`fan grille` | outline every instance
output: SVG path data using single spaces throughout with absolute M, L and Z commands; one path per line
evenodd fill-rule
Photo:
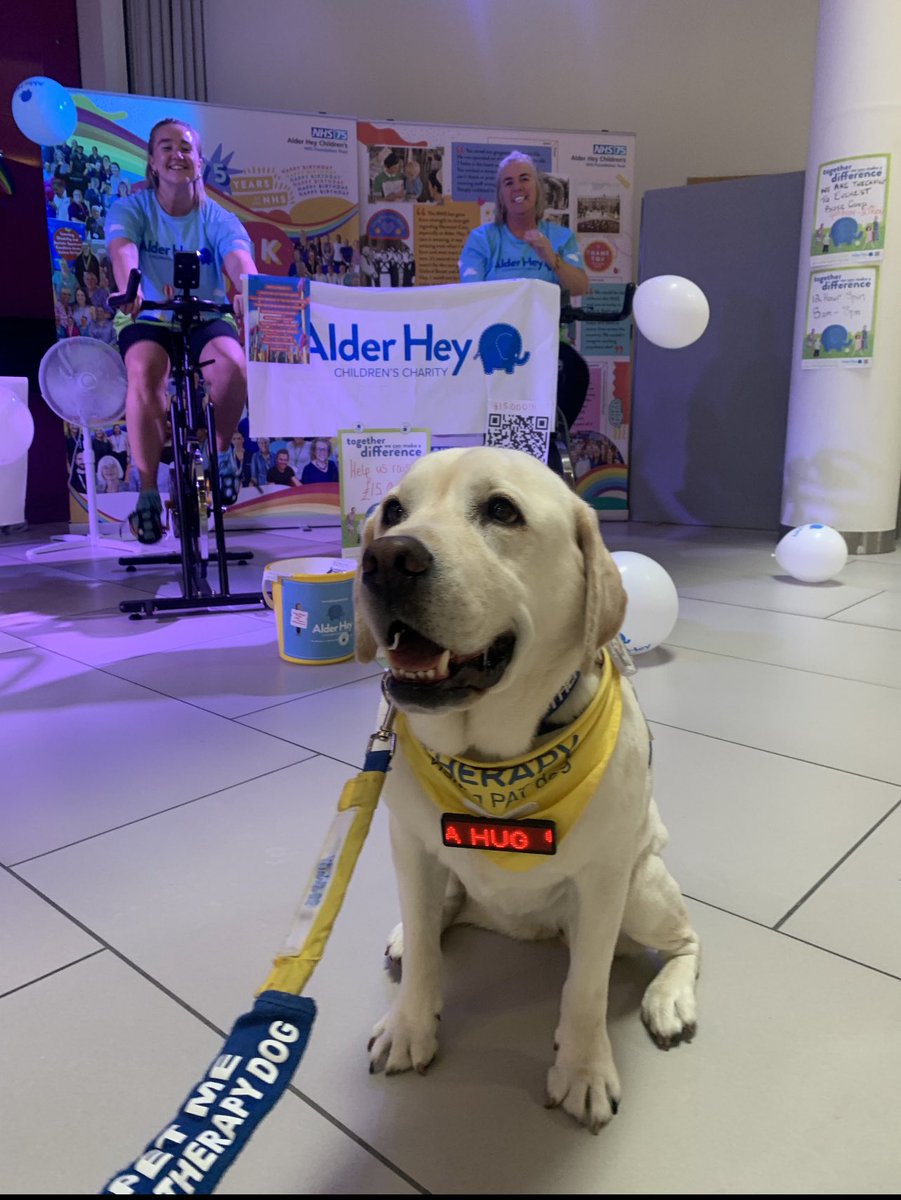
M 123 362 L 117 350 L 103 342 L 88 336 L 57 341 L 44 355 L 39 366 L 39 383 L 42 396 L 54 412 L 65 421 L 82 426 L 97 426 L 120 420 L 124 413 L 127 377 Z

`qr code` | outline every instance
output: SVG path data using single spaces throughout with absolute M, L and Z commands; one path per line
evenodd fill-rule
M 486 445 L 499 446 L 520 450 L 530 454 L 542 461 L 546 461 L 550 428 L 549 418 L 545 416 L 524 416 L 515 414 L 489 413 L 488 418 Z

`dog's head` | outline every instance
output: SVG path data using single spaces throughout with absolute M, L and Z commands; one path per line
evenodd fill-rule
M 600 647 L 616 635 L 624 618 L 626 598 L 618 569 L 603 544 L 595 511 L 573 494 L 553 472 L 528 454 L 506 449 L 475 448 L 434 452 L 418 462 L 382 502 L 365 527 L 355 589 L 357 658 L 370 662 L 381 647 L 389 663 L 391 697 L 403 708 L 424 711 L 470 706 L 489 690 L 529 683 L 539 665 L 544 675 L 567 674 L 578 668 L 590 670 Z

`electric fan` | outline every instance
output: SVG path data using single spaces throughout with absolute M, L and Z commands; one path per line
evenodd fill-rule
M 103 342 L 86 336 L 57 341 L 44 355 L 39 366 L 39 385 L 42 396 L 53 411 L 63 420 L 81 428 L 88 510 L 88 534 L 55 535 L 51 544 L 31 549 L 26 556 L 31 560 L 75 560 L 112 555 L 140 555 L 139 544 L 100 535 L 97 505 L 95 461 L 90 430 L 119 421 L 124 415 L 127 377 L 119 352 Z

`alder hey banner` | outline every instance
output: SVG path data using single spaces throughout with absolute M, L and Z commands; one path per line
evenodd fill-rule
M 309 317 L 306 334 L 298 323 L 296 336 L 308 344 L 296 346 L 295 362 L 257 361 L 252 295 L 248 309 L 247 336 L 250 436 L 268 437 L 285 428 L 316 428 L 325 437 L 335 438 L 339 430 L 370 427 L 423 428 L 437 435 L 478 435 L 488 443 L 519 448 L 545 460 L 554 419 L 559 338 L 559 290 L 552 284 L 531 279 L 402 289 L 360 289 L 310 282 Z M 291 282 L 275 277 L 264 280 L 267 291 Z

